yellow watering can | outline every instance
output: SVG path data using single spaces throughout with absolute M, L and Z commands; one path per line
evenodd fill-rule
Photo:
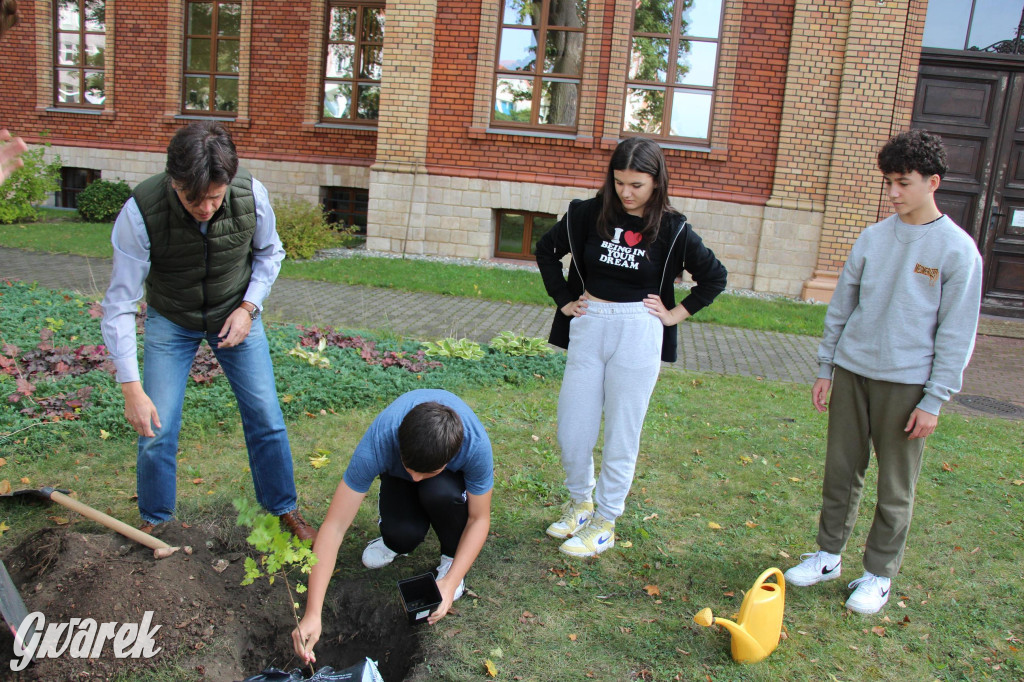
M 750 591 L 745 596 L 736 622 L 722 618 L 713 617 L 710 607 L 703 609 L 693 617 L 696 624 L 707 627 L 715 623 L 728 629 L 732 636 L 732 656 L 738 663 L 755 663 L 764 659 L 777 647 L 781 634 L 785 595 L 785 581 L 781 570 L 773 567 L 766 570 L 758 577 Z M 766 579 L 774 573 L 777 577 L 777 583 L 765 583 Z

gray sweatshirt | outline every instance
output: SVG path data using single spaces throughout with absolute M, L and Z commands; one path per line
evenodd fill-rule
M 937 416 L 942 405 L 962 387 L 962 375 L 973 350 L 979 314 L 982 280 L 982 260 L 973 239 L 946 216 L 925 225 L 908 225 L 894 215 L 863 230 L 850 252 L 827 311 L 824 334 L 818 350 L 819 378 L 831 379 L 835 364 L 866 378 L 904 384 L 924 384 L 924 395 L 917 408 Z

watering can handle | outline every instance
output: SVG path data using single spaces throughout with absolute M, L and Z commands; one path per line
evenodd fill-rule
M 785 580 L 782 572 L 778 567 L 773 567 L 765 570 L 757 579 L 750 591 L 756 591 L 765 581 L 769 577 L 774 574 L 781 593 L 784 599 L 785 591 Z

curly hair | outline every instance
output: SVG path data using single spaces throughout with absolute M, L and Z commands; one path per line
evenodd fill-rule
M 18 23 L 19 19 L 18 9 L 16 0 L 0 0 L 0 37 L 2 37 L 8 30 L 12 28 Z
M 911 130 L 899 134 L 891 138 L 878 154 L 878 166 L 883 174 L 896 173 L 904 174 L 916 171 L 926 178 L 935 175 L 943 177 L 948 170 L 946 154 L 940 136 L 924 130 Z

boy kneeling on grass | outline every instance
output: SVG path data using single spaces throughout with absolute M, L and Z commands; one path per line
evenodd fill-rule
M 432 625 L 441 619 L 465 590 L 464 577 L 479 554 L 489 532 L 493 474 L 492 448 L 485 428 L 469 406 L 451 392 L 421 388 L 400 396 L 378 415 L 360 441 L 337 488 L 313 548 L 318 560 L 310 575 L 305 614 L 292 636 L 295 653 L 308 662 L 316 660 L 312 650 L 322 634 L 321 614 L 324 598 L 342 541 L 375 477 L 380 476 L 379 511 L 380 537 L 370 542 L 363 552 L 362 561 L 367 568 L 376 569 L 390 564 L 397 556 L 409 553 L 421 543 L 432 526 L 440 542 L 441 554 L 436 580 L 443 601 L 427 621 Z
M 982 261 L 973 239 L 937 208 L 934 195 L 947 168 L 945 153 L 939 137 L 918 129 L 895 136 L 882 149 L 877 159 L 895 214 L 865 229 L 852 247 L 826 314 L 824 335 L 818 350 L 819 372 L 812 389 L 812 404 L 821 413 L 831 408 L 817 543 L 821 550 L 803 556 L 803 562 L 784 573 L 788 584 L 804 587 L 840 577 L 842 554 L 855 523 L 872 445 L 878 462 L 877 503 L 863 558 L 864 575 L 848 584 L 854 590 L 845 607 L 863 614 L 877 613 L 889 599 L 891 580 L 899 571 L 910 525 L 917 479 L 921 470 L 925 438 L 935 430 L 941 405 L 961 389 L 963 372 L 973 350 L 980 308 Z

